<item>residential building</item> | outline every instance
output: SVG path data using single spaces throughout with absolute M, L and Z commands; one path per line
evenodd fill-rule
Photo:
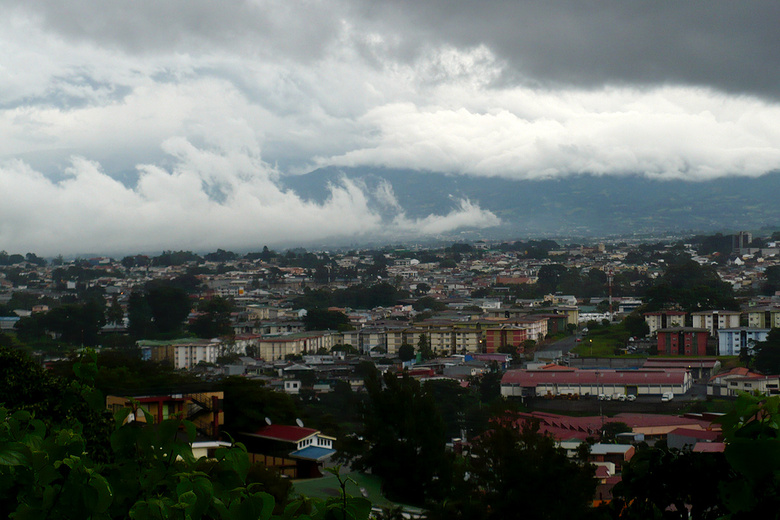
M 678 328 L 661 329 L 657 331 L 657 347 L 659 355 L 674 355 L 697 356 L 703 356 L 707 354 L 707 342 L 709 338 L 709 330 L 702 328 L 682 327 Z
M 740 318 L 741 314 L 739 311 L 717 310 L 710 310 L 708 311 L 700 311 L 691 313 L 692 319 L 692 326 L 695 328 L 703 328 L 707 329 L 712 337 L 717 337 L 717 329 L 728 329 L 740 327 Z
M 752 328 L 763 329 L 780 328 L 780 308 L 774 307 L 762 307 L 748 310 L 745 314 L 747 315 L 748 327 Z
M 656 312 L 652 312 L 644 313 L 644 318 L 649 328 L 649 336 L 656 337 L 658 329 L 663 329 L 681 327 L 685 327 L 685 319 L 686 313 L 682 311 L 660 311 Z
M 510 346 L 519 348 L 522 353 L 523 344 L 528 338 L 527 329 L 516 325 L 502 325 L 498 327 L 487 328 L 483 331 L 485 339 L 485 353 L 494 353 L 498 352 L 500 348 Z
M 246 445 L 251 463 L 259 462 L 268 467 L 276 469 L 282 474 L 294 479 L 318 477 L 322 476 L 320 470 L 322 463 L 337 452 L 333 449 L 333 444 L 336 439 L 322 434 L 318 430 L 301 426 L 279 425 L 270 424 L 252 433 L 241 432 L 240 437 Z
M 125 422 L 136 421 L 142 423 L 153 422 L 158 424 L 164 420 L 175 417 L 192 421 L 200 435 L 212 438 L 217 438 L 224 423 L 224 416 L 222 412 L 223 392 L 215 392 L 206 391 L 197 393 L 170 394 L 137 396 L 130 399 L 126 396 L 118 396 L 110 395 L 106 397 L 106 407 L 114 414 L 124 408 L 131 408 L 131 413 Z M 144 411 L 138 410 L 140 406 Z
M 740 355 L 741 351 L 746 348 L 752 351 L 753 345 L 757 342 L 765 341 L 769 333 L 770 329 L 748 328 L 737 328 L 733 329 L 718 329 L 718 354 L 721 355 L 733 356 Z

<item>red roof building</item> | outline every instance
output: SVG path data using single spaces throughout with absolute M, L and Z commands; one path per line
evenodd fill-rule
M 623 394 L 628 395 L 661 395 L 665 393 L 683 394 L 691 388 L 693 380 L 689 371 L 681 369 L 677 370 L 615 370 L 611 369 L 581 370 L 566 368 L 568 369 L 510 370 L 505 373 L 501 382 L 501 392 L 503 397 L 524 396 L 553 396 L 569 394 L 588 396 Z

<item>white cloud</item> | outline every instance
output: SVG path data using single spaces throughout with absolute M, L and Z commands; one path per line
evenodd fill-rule
M 360 121 L 375 137 L 371 145 L 332 157 L 317 159 L 320 165 L 358 166 L 366 165 L 439 171 L 481 176 L 497 176 L 519 179 L 545 178 L 583 173 L 606 175 L 640 174 L 667 179 L 703 180 L 733 175 L 758 176 L 780 167 L 780 107 L 753 98 L 728 96 L 707 90 L 669 87 L 647 91 L 611 88 L 596 92 L 567 91 L 542 93 L 519 89 L 448 92 L 439 97 L 439 104 L 422 106 L 407 102 L 380 106 L 369 111 Z
M 104 173 L 98 164 L 76 157 L 60 182 L 55 182 L 18 160 L 0 164 L 0 244 L 10 251 L 35 251 L 40 254 L 74 253 L 92 251 L 107 252 L 152 251 L 171 248 L 212 249 L 219 247 L 244 248 L 261 247 L 265 244 L 292 244 L 320 240 L 326 237 L 364 239 L 388 238 L 402 234 L 439 234 L 465 227 L 480 228 L 501 223 L 496 216 L 467 201 L 444 217 L 432 215 L 419 221 L 409 220 L 395 207 L 395 218 L 383 218 L 371 207 L 371 194 L 345 179 L 338 185 L 331 186 L 329 199 L 322 204 L 304 201 L 294 193 L 280 189 L 276 183 L 278 172 L 246 150 L 208 150 L 195 147 L 186 139 L 172 139 L 165 142 L 165 149 L 175 160 L 170 171 L 158 165 L 140 165 L 137 186 L 127 187 Z M 382 187 L 380 195 L 388 203 L 388 190 Z

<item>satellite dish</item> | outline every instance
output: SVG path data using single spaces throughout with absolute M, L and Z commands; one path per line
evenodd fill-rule
M 267 425 L 271 425 L 272 423 L 271 419 L 269 417 L 265 417 L 265 423 L 266 421 Z
M 296 419 L 296 424 L 300 427 L 304 427 L 304 425 L 303 421 L 299 418 Z

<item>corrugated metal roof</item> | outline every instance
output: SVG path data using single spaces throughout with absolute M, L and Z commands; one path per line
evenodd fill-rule
M 502 385 L 515 385 L 523 387 L 533 387 L 546 384 L 575 385 L 682 385 L 685 381 L 687 370 L 681 369 L 657 370 L 648 369 L 632 370 L 556 370 L 552 369 L 540 370 L 531 370 L 519 369 L 507 371 L 502 378 Z

